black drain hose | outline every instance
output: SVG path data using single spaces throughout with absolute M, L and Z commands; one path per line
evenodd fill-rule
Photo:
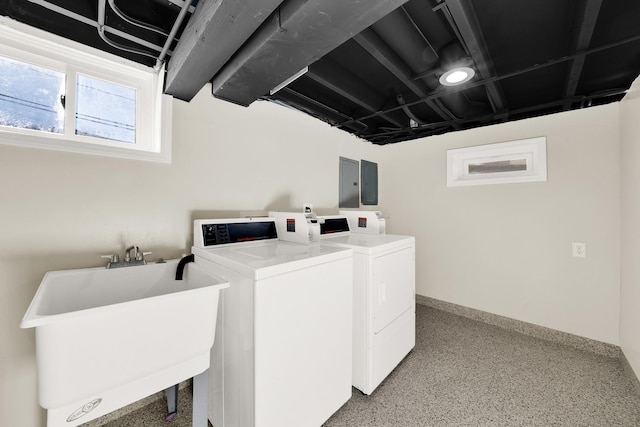
M 194 255 L 192 254 L 187 256 L 186 256 L 181 259 L 178 264 L 176 272 L 175 280 L 183 280 L 183 275 L 185 266 L 189 263 L 194 262 Z

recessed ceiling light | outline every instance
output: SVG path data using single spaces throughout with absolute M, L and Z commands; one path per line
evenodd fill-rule
M 466 67 L 457 67 L 446 72 L 440 76 L 439 80 L 442 85 L 447 86 L 454 86 L 462 84 L 470 80 L 475 76 L 475 72 L 472 68 Z

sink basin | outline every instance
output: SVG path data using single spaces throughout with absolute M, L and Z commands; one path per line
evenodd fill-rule
M 214 341 L 219 292 L 230 285 L 222 279 L 211 275 L 193 263 L 186 264 L 183 280 L 174 280 L 178 259 L 164 263 L 114 269 L 95 268 L 47 272 L 44 277 L 21 323 L 22 328 L 36 327 L 36 350 L 38 374 L 38 396 L 40 405 L 48 410 L 48 426 L 74 426 L 98 417 L 205 371 L 209 366 L 210 350 Z

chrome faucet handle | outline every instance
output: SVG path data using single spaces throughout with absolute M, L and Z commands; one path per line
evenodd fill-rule
M 140 252 L 136 253 L 136 261 L 144 261 L 144 256 L 151 254 L 153 253 L 151 252 Z
M 113 254 L 111 255 L 102 255 L 101 258 L 103 258 L 110 259 L 108 260 L 112 263 L 118 263 L 119 261 L 119 257 L 117 254 Z
M 105 258 L 110 260 L 109 261 L 106 266 L 107 269 L 111 268 L 111 267 L 119 264 L 119 257 L 117 254 L 113 254 L 111 255 L 102 255 L 101 258 Z

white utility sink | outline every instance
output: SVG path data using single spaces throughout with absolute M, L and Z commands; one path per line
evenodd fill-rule
M 48 272 L 44 277 L 21 323 L 22 328 L 36 327 L 36 345 L 39 403 L 48 410 L 48 426 L 76 426 L 204 372 L 209 367 L 210 350 L 214 341 L 219 292 L 230 285 L 222 279 L 212 276 L 193 263 L 186 264 L 183 280 L 175 280 L 178 259 L 162 263 L 112 269 L 96 268 Z

